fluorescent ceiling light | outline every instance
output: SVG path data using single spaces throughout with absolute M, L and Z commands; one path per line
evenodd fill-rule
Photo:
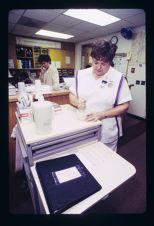
M 68 39 L 74 37 L 73 35 L 64 34 L 64 33 L 55 32 L 47 30 L 40 30 L 34 34 L 39 35 L 45 36 L 59 38 L 64 39 Z
M 70 9 L 63 13 L 68 16 L 69 16 L 85 21 L 98 25 L 103 26 L 113 23 L 120 20 L 120 18 L 118 18 L 107 13 L 100 11 L 102 10 L 94 9 Z

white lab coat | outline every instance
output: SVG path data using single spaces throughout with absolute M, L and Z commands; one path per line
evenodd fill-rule
M 122 73 L 118 72 L 115 68 L 111 67 L 109 68 L 108 72 L 104 75 L 97 79 L 96 80 L 92 74 L 92 67 L 90 68 L 84 69 L 78 71 L 78 95 L 86 100 L 86 109 L 87 113 L 106 111 L 107 110 L 113 108 L 118 88 L 119 83 L 122 75 Z M 118 130 L 116 121 L 115 117 L 111 117 L 113 118 L 107 118 L 102 120 L 102 136 L 101 141 L 104 143 L 110 143 L 118 139 Z M 132 99 L 128 85 L 126 80 L 124 78 L 120 89 L 120 91 L 118 100 L 117 104 L 121 104 L 131 100 Z M 118 116 L 119 134 L 121 137 L 122 135 L 122 129 L 121 118 L 122 117 Z M 76 94 L 76 87 L 72 85 L 69 90 L 74 94 Z M 107 82 L 102 84 L 102 80 Z
M 41 69 L 41 74 L 39 78 L 40 78 L 41 82 L 45 84 L 56 88 L 57 87 L 59 87 L 59 76 L 58 71 L 51 63 L 49 67 L 47 70 L 45 70 Z

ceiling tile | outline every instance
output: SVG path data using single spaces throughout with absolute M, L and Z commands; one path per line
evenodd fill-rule
M 73 26 L 81 22 L 81 20 L 76 19 L 65 15 L 61 15 L 59 16 L 51 22 L 54 22 L 52 23 L 63 25 L 65 26 L 67 23 L 67 26 Z
M 16 9 L 14 10 L 10 10 L 10 13 L 13 13 L 18 15 L 22 15 L 23 14 L 25 10 L 24 9 L 20 10 L 21 9 Z
M 59 25 L 51 22 L 52 23 L 49 23 L 42 28 L 44 29 L 53 31 L 62 32 L 67 29 L 68 29 L 68 27 L 63 25 Z
M 21 25 L 17 25 L 13 28 L 12 32 L 14 33 L 18 33 L 24 35 L 25 35 L 25 33 L 29 34 L 33 34 L 38 31 L 38 28 L 33 28 Z
M 52 10 L 60 14 L 64 13 L 64 12 L 68 10 L 66 9 L 54 9 Z
M 108 12 L 110 10 L 108 9 L 102 9 L 100 8 L 98 9 L 104 12 Z
M 101 26 L 90 23 L 86 22 L 82 22 L 78 24 L 73 27 L 73 29 L 81 30 L 86 31 L 90 31 L 94 29 L 101 28 L 99 27 Z
M 48 22 L 55 18 L 59 15 L 58 13 L 52 10 L 40 9 L 42 10 L 35 9 L 33 10 L 26 10 L 24 14 L 24 16 L 31 18 L 38 19 L 39 17 L 39 20 L 46 22 Z
M 117 32 L 118 32 L 122 29 L 120 28 L 127 27 L 134 27 L 134 24 L 131 23 L 123 20 L 121 20 L 117 22 L 112 24 L 108 25 L 107 29 L 112 29 L 112 31 Z
M 108 33 L 111 34 L 109 33 L 113 33 L 113 31 L 112 27 L 108 28 L 108 26 L 104 26 L 106 27 L 102 27 L 100 28 L 95 30 L 94 33 L 97 35 L 95 36 L 99 35 L 100 36 L 101 35 L 102 36 Z
M 140 13 L 143 13 L 143 10 L 141 9 L 110 9 L 109 8 L 108 13 L 114 16 L 118 17 L 122 19 L 124 19 L 128 17 L 136 15 Z
M 81 41 L 87 40 L 93 38 L 94 38 L 95 34 L 94 33 L 86 32 L 87 33 L 83 33 L 77 36 L 78 37 L 73 37 L 72 40 L 77 40 L 75 39 L 79 40 L 83 40 Z
M 21 16 L 17 23 L 19 25 L 21 25 L 29 27 L 37 28 L 41 29 L 45 24 L 46 26 L 46 22 L 45 22 L 31 18 L 26 17 L 22 16 Z
M 15 23 L 14 24 L 20 19 L 20 16 L 16 14 L 12 13 L 9 13 L 8 17 L 8 21 L 11 23 Z
M 139 26 L 144 24 L 145 26 L 145 14 L 143 13 L 139 14 L 138 15 L 127 18 L 126 20 L 132 23 L 136 26 Z
M 80 28 L 80 30 L 75 29 L 75 27 L 69 29 L 65 29 L 64 32 L 71 35 L 78 35 L 83 33 L 83 32 Z

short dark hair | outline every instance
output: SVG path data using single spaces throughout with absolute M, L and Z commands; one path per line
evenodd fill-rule
M 98 40 L 92 44 L 92 46 L 91 57 L 96 59 L 99 60 L 103 60 L 105 62 L 109 62 L 111 64 L 115 55 L 117 49 L 117 45 L 112 43 L 110 42 L 112 41 Z
M 51 63 L 51 59 L 49 55 L 47 55 L 41 54 L 43 55 L 39 55 L 38 60 L 39 63 L 46 62 L 47 62 Z

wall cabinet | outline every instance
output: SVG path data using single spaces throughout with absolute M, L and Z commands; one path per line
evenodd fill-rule
M 33 51 L 32 47 L 22 46 L 16 46 L 16 53 L 17 61 L 17 65 L 16 65 L 18 69 L 23 68 L 33 68 Z
M 41 66 L 38 61 L 38 59 L 39 55 L 43 54 L 47 55 L 48 53 L 48 49 L 46 48 L 37 47 L 33 47 L 33 58 L 34 68 L 40 68 Z

